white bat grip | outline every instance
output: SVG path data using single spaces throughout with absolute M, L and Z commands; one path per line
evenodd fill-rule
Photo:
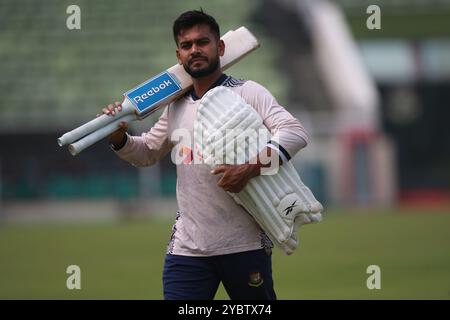
M 134 113 L 130 115 L 125 115 L 120 118 L 112 117 L 114 121 L 103 127 L 93 132 L 81 139 L 73 143 L 68 146 L 69 152 L 74 156 L 95 143 L 100 140 L 117 130 L 120 122 L 126 122 L 128 123 L 137 119 L 137 117 Z
M 102 115 L 78 127 L 71 131 L 66 133 L 57 139 L 58 146 L 63 146 L 71 143 L 105 126 L 109 123 L 113 122 L 116 118 L 112 116 Z M 118 113 L 122 116 L 131 114 L 135 112 L 135 110 L 133 106 L 129 100 L 125 99 L 122 103 L 122 111 Z

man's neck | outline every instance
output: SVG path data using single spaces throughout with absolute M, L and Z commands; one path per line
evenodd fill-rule
M 222 71 L 218 68 L 215 72 L 207 76 L 199 78 L 193 78 L 193 85 L 195 93 L 197 97 L 201 98 L 212 85 L 219 79 L 222 74 Z

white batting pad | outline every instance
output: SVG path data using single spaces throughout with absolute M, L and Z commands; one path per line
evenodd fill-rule
M 194 134 L 195 142 L 204 161 L 213 168 L 217 165 L 224 164 L 241 164 L 255 158 L 260 151 L 265 147 L 270 139 L 270 133 L 264 125 L 260 116 L 253 107 L 248 104 L 237 94 L 225 87 L 219 86 L 209 91 L 201 100 L 197 112 L 197 116 L 194 126 Z M 292 254 L 298 245 L 297 229 L 302 225 L 321 221 L 323 207 L 315 198 L 309 188 L 305 186 L 291 162 L 282 163 L 275 174 L 258 176 L 251 179 L 244 189 L 237 194 L 229 193 L 237 203 L 243 207 L 250 213 L 272 240 L 288 254 Z

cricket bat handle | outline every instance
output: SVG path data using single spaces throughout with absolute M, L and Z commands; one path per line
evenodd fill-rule
M 118 130 L 120 122 L 126 122 L 128 123 L 137 119 L 137 115 L 133 114 L 124 115 L 119 118 L 110 116 L 106 116 L 114 121 L 106 125 L 89 134 L 81 139 L 69 145 L 68 148 L 70 153 L 75 156 L 76 155 L 85 149 L 94 144 L 100 140 L 106 137 L 115 131 Z
M 66 133 L 57 139 L 58 146 L 63 146 L 71 143 L 83 137 L 92 132 L 94 132 L 103 127 L 116 120 L 118 118 L 108 115 L 104 114 L 78 127 L 73 130 Z M 127 115 L 134 114 L 135 110 L 131 102 L 126 98 L 122 103 L 122 111 L 118 114 L 123 117 Z

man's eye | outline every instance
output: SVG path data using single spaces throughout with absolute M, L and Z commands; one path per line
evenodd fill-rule
M 186 49 L 185 50 L 190 48 L 192 46 L 189 44 L 182 44 L 181 47 L 182 49 Z

